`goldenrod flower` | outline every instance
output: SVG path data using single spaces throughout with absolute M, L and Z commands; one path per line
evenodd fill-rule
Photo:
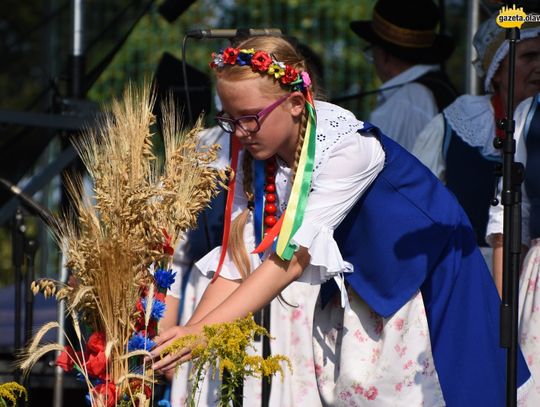
M 24 397 L 27 401 L 27 392 L 25 388 L 21 385 L 15 382 L 9 382 L 0 385 L 0 406 L 8 406 L 8 401 L 10 406 L 15 407 L 18 399 Z
M 190 398 L 190 405 L 194 406 L 199 386 L 205 375 L 209 372 L 214 377 L 217 371 L 222 381 L 219 406 L 227 406 L 234 401 L 235 389 L 242 384 L 246 377 L 269 377 L 279 372 L 283 378 L 283 363 L 287 364 L 288 368 L 292 371 L 292 367 L 288 357 L 281 355 L 274 355 L 265 359 L 260 356 L 248 354 L 249 348 L 254 349 L 253 340 L 256 335 L 269 336 L 267 330 L 255 323 L 251 314 L 245 318 L 237 320 L 231 323 L 223 323 L 204 326 L 202 335 L 190 335 L 180 338 L 162 352 L 161 357 L 190 347 L 193 359 L 193 364 L 190 377 L 193 383 L 193 388 Z

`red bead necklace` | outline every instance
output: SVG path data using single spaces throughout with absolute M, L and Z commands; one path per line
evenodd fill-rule
M 266 160 L 265 169 L 265 189 L 264 222 L 264 229 L 265 227 L 264 235 L 268 234 L 266 231 L 271 228 L 276 224 L 277 220 L 276 214 L 277 210 L 276 201 L 276 191 L 275 178 L 277 166 L 276 165 L 275 157 Z

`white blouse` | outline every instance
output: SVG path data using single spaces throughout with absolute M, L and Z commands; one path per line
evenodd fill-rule
M 387 136 L 393 139 L 406 149 L 411 152 L 416 139 L 419 133 L 438 112 L 438 108 L 432 92 L 425 86 L 414 81 L 429 72 L 439 70 L 439 65 L 415 65 L 389 80 L 381 86 L 376 108 L 372 111 L 369 121 L 380 128 Z
M 516 142 L 516 148 L 515 161 L 526 165 L 527 157 L 525 142 L 524 131 L 527 131 L 526 124 L 527 115 L 530 109 L 533 98 L 530 97 L 519 104 L 514 113 L 515 129 L 514 138 Z M 490 207 L 489 218 L 486 234 L 486 239 L 489 243 L 493 234 L 503 234 L 504 208 L 500 201 L 500 192 L 502 189 L 502 179 L 500 180 L 498 191 L 499 205 Z M 522 212 L 522 244 L 530 247 L 529 217 L 530 203 L 523 183 L 522 186 Z
M 307 248 L 311 258 L 309 264 L 298 281 L 319 284 L 337 276 L 342 284 L 342 272 L 353 272 L 353 266 L 344 260 L 333 236 L 334 231 L 383 168 L 385 155 L 381 145 L 374 135 L 359 132 L 363 127 L 363 123 L 357 120 L 352 113 L 337 106 L 323 102 L 316 102 L 317 122 L 315 163 L 312 179 L 312 185 L 304 215 L 303 223 L 291 239 L 294 244 Z M 291 190 L 291 170 L 281 160 L 277 160 L 276 187 L 279 215 L 285 209 Z M 242 184 L 243 175 L 241 161 L 244 156 L 240 154 L 232 218 L 237 216 L 246 208 L 247 203 Z M 219 260 L 221 247 L 217 247 L 194 265 L 204 274 L 210 277 L 215 272 Z M 255 237 L 253 217 L 250 213 L 244 232 L 245 245 L 249 253 L 255 249 Z M 220 275 L 229 279 L 240 279 L 241 276 L 227 253 Z M 252 270 L 261 264 L 261 260 L 257 254 L 250 254 Z M 268 249 L 263 255 L 263 259 L 270 255 L 272 249 Z

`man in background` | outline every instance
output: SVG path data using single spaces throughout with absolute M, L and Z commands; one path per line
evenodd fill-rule
M 447 77 L 440 69 L 440 64 L 450 57 L 454 49 L 454 41 L 451 37 L 435 32 L 439 21 L 439 9 L 432 0 L 414 0 L 398 2 L 391 0 L 379 0 L 375 5 L 371 21 L 352 21 L 349 26 L 359 36 L 370 44 L 363 50 L 368 59 L 372 59 L 377 75 L 383 83 L 378 94 L 377 106 L 370 116 L 370 121 L 408 150 L 412 150 L 416 137 L 433 117 L 456 98 L 457 93 Z

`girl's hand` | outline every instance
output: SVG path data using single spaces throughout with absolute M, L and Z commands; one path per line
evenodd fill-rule
M 160 358 L 160 353 L 169 346 L 176 340 L 186 335 L 200 333 L 194 326 L 174 326 L 160 333 L 154 340 L 157 344 L 151 352 L 153 362 L 152 369 L 166 375 L 171 375 L 176 367 L 180 364 L 190 360 L 191 358 L 191 349 L 187 348 L 177 350 L 174 354 L 169 354 L 162 358 Z

